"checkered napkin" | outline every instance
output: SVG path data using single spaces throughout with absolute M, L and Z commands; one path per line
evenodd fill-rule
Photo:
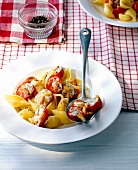
M 19 24 L 18 17 L 18 11 L 25 3 L 30 2 L 35 2 L 38 0 L 0 0 L 0 42 L 15 42 L 20 44 L 31 43 L 49 43 L 47 44 L 54 43 L 62 43 L 64 39 L 63 22 L 63 0 L 44 0 L 42 1 L 51 3 L 57 8 L 58 12 L 58 20 L 56 25 L 54 28 L 52 33 L 48 38 L 36 40 L 31 38 L 27 37 L 23 29 Z

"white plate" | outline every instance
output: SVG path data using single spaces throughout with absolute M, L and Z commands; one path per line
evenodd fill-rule
M 19 82 L 21 80 L 29 74 L 31 73 L 36 74 L 49 67 L 54 66 L 60 65 L 64 67 L 74 68 L 75 69 L 80 70 L 81 65 L 82 61 L 80 56 L 82 55 L 65 52 L 57 51 L 53 52 L 48 50 L 47 52 L 35 53 L 17 60 L 10 64 L 4 67 L 0 72 L 0 99 L 1 103 L 0 108 L 0 123 L 5 130 L 19 138 L 26 141 L 30 141 L 35 143 L 48 144 L 57 144 L 68 143 L 77 141 L 82 140 L 95 135 L 102 131 L 111 125 L 119 115 L 122 104 L 122 94 L 120 86 L 117 80 L 111 72 L 105 67 L 96 61 L 89 58 L 89 65 L 86 70 L 89 70 L 89 82 L 88 84 L 92 83 L 93 89 L 93 93 L 97 94 L 104 98 L 105 105 L 99 113 L 97 113 L 96 117 L 87 124 L 81 124 L 73 126 L 68 128 L 60 129 L 49 129 L 38 127 L 29 123 L 21 118 L 9 104 L 5 100 L 3 96 L 5 94 L 12 94 L 13 90 Z
M 82 9 L 88 14 L 96 19 L 111 25 L 119 26 L 124 27 L 130 27 L 135 28 L 133 27 L 138 27 L 138 21 L 134 22 L 124 22 L 117 19 L 113 19 L 107 18 L 108 17 L 104 16 L 103 11 L 103 7 L 101 6 L 96 5 L 89 0 L 78 0 L 79 3 Z

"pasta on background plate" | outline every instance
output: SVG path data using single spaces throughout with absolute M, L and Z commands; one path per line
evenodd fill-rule
M 138 8 L 138 1 L 132 0 L 92 0 L 90 1 L 94 3 L 94 4 L 103 6 L 103 11 L 105 16 L 109 18 L 115 19 L 115 18 L 120 20 L 123 21 L 128 22 L 132 21 L 130 22 L 135 22 L 137 20 Z
M 47 72 L 42 73 L 39 77 L 30 76 L 28 77 L 21 83 L 18 86 L 14 91 L 14 95 L 5 94 L 5 98 L 8 102 L 8 103 L 14 107 L 18 114 L 20 116 L 24 119 L 32 124 L 45 128 L 59 128 L 63 126 L 64 125 L 72 124 L 73 122 L 67 117 L 66 112 L 66 108 L 69 102 L 74 99 L 80 97 L 81 87 L 81 80 L 78 79 L 74 73 L 70 68 L 64 68 L 60 66 L 58 66 Z

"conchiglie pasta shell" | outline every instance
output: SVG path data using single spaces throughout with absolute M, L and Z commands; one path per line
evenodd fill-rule
M 128 9 L 125 13 L 126 14 L 130 16 L 131 16 L 131 21 L 134 21 L 135 23 L 136 19 L 136 14 L 135 10 L 134 10 L 132 8 Z
M 21 110 L 18 114 L 24 119 L 27 120 L 30 118 L 32 118 L 34 115 L 34 113 L 30 110 L 26 108 L 26 109 Z
M 136 21 L 136 12 L 131 8 L 129 9 L 124 13 L 126 14 L 119 14 L 119 19 L 123 21 Z
M 105 3 L 104 6 L 104 15 L 108 17 L 109 18 L 115 18 L 115 17 L 112 11 L 113 11 L 113 9 L 110 3 Z
M 56 109 L 56 105 L 55 101 L 53 101 L 46 107 L 48 111 L 48 115 L 51 115 L 52 114 L 52 110 Z
M 61 99 L 59 103 L 58 102 L 57 110 L 62 111 L 66 111 L 66 108 L 68 104 L 69 100 L 68 98 L 63 98 L 65 99 Z
M 132 4 L 130 0 L 120 0 L 120 7 L 126 9 L 128 9 L 132 7 Z
M 56 109 L 57 110 L 52 110 L 52 113 L 59 118 L 61 123 L 64 124 L 69 124 L 73 123 L 67 116 L 65 111 L 60 111 Z
M 82 82 L 80 79 L 76 78 L 77 84 L 77 86 L 81 86 Z
M 54 94 L 54 101 L 57 108 L 59 101 L 60 103 L 60 100 L 64 99 L 64 96 L 61 94 Z M 53 108 L 53 110 L 54 110 L 54 109 Z
M 31 100 L 28 100 L 34 112 L 40 107 L 40 104 L 32 102 Z
M 45 88 L 43 84 L 43 81 L 41 80 L 35 81 L 37 80 L 32 80 L 31 84 L 32 83 L 34 85 L 37 92 L 37 93 L 43 89 Z
M 49 116 L 47 121 L 46 122 L 45 126 L 48 128 L 55 128 L 58 124 L 60 120 L 57 116 L 53 115 L 55 116 Z
M 42 83 L 45 87 L 46 76 L 47 78 L 48 72 L 44 72 L 43 75 L 42 73 L 38 79 L 41 81 L 42 81 Z
M 63 84 L 67 81 L 71 80 L 71 69 L 70 68 L 66 68 L 64 71 L 63 77 L 62 78 L 62 82 Z
M 131 19 L 131 17 L 129 15 L 125 14 L 119 14 L 119 19 L 123 21 L 130 21 Z

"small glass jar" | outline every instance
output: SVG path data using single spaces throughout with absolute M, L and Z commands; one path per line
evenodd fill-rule
M 54 26 L 56 25 L 58 16 L 58 12 L 55 6 L 52 5 L 52 4 L 39 1 L 38 2 L 32 3 L 28 3 L 23 6 L 18 12 L 18 17 L 20 25 L 23 27 L 26 34 L 28 36 L 31 38 L 36 39 L 42 39 L 48 37 L 52 32 Z

